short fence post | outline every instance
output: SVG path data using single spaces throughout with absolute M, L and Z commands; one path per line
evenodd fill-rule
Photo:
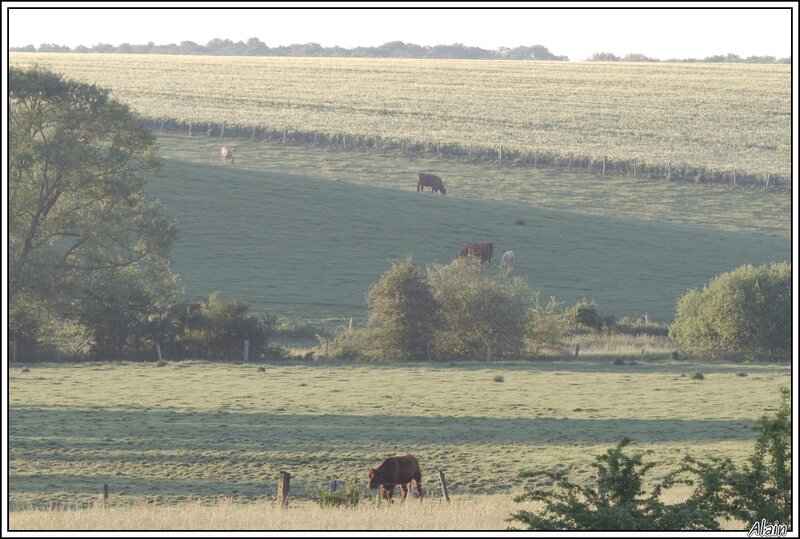
M 109 489 L 108 483 L 104 483 L 102 492 L 103 500 L 103 506 L 108 508 Z
M 604 176 L 606 172 L 607 157 L 605 155 L 603 159 L 602 171 L 602 175 Z
M 243 354 L 244 362 L 248 362 L 249 358 L 249 339 L 245 339 L 247 340 L 244 340 L 244 352 Z
M 569 156 L 568 166 L 568 170 L 571 170 L 572 165 L 573 155 L 571 152 Z
M 158 360 L 161 361 L 163 360 L 160 345 L 161 344 L 157 341 L 156 340 L 155 346 Z
M 576 344 L 575 353 L 574 357 L 575 357 L 576 361 L 579 357 L 580 349 L 580 344 Z
M 494 344 L 490 341 L 487 346 L 487 351 L 486 360 L 487 362 L 491 362 L 492 350 L 492 344 Z
M 189 136 L 192 136 L 192 123 L 190 120 L 188 128 L 189 126 L 188 132 Z
M 160 128 L 160 133 L 163 133 L 165 118 L 165 114 L 162 118 Z
M 220 139 L 224 138 L 225 123 L 223 123 L 221 127 L 221 130 Z
M 499 147 L 498 156 L 498 160 L 500 165 L 502 166 L 503 154 L 503 148 L 501 144 Z
M 290 473 L 282 471 L 280 474 L 280 478 L 278 488 L 278 502 L 280 507 L 287 507 L 288 503 L 290 484 Z
M 445 501 L 450 502 L 447 486 L 445 475 L 444 471 L 439 470 L 438 473 L 442 491 Z

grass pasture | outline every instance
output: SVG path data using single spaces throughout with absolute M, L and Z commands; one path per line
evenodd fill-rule
M 112 89 L 112 95 L 147 118 L 197 124 L 280 131 L 315 133 L 338 140 L 342 137 L 447 146 L 493 153 L 502 145 L 505 151 L 549 156 L 621 160 L 645 162 L 661 170 L 669 160 L 676 168 L 684 164 L 730 173 L 735 169 L 764 178 L 768 172 L 790 181 L 791 70 L 789 65 L 421 60 L 397 59 L 292 58 L 92 54 L 11 53 L 10 66 L 25 66 L 37 62 L 73 78 Z
M 28 373 L 14 366 L 10 373 L 9 446 L 9 487 L 12 529 L 24 509 L 92 507 L 104 482 L 109 484 L 112 508 L 146 504 L 216 503 L 222 498 L 238 504 L 259 504 L 276 497 L 278 472 L 291 472 L 293 499 L 308 500 L 308 490 L 336 477 L 362 486 L 367 468 L 389 454 L 409 449 L 418 455 L 423 469 L 423 485 L 432 503 L 441 500 L 435 470 L 445 470 L 454 501 L 485 495 L 508 496 L 519 493 L 525 484 L 517 476 L 522 470 L 563 467 L 587 482 L 592 480 L 591 456 L 604 452 L 626 435 L 635 440 L 634 448 L 653 450 L 653 481 L 675 467 L 685 453 L 696 456 L 727 455 L 741 463 L 753 449 L 755 420 L 778 407 L 778 387 L 789 385 L 789 366 L 653 362 L 617 366 L 606 358 L 576 362 L 469 364 L 380 364 L 335 363 L 227 364 L 187 361 L 157 367 L 154 363 L 104 363 L 31 366 Z M 687 374 L 702 370 L 705 379 L 695 381 Z
M 516 268 L 546 300 L 552 294 L 571 305 L 583 296 L 598 302 L 601 313 L 638 317 L 647 312 L 655 319 L 672 320 L 676 299 L 689 288 L 700 287 L 715 275 L 746 263 L 760 264 L 789 258 L 790 209 L 771 194 L 738 192 L 682 186 L 678 189 L 640 189 L 644 182 L 599 179 L 588 175 L 563 177 L 532 169 L 489 169 L 478 165 L 436 160 L 411 160 L 398 156 L 272 145 L 246 141 L 226 141 L 236 148 L 236 166 L 222 166 L 219 156 L 220 140 L 205 137 L 165 136 L 159 138 L 164 167 L 148 182 L 148 195 L 159 198 L 177 220 L 181 236 L 172 251 L 173 267 L 182 277 L 188 299 L 200 299 L 218 289 L 224 297 L 240 296 L 257 309 L 314 321 L 364 317 L 366 290 L 389 266 L 388 259 L 412 255 L 419 264 L 450 261 L 467 241 L 494 241 L 497 259 L 504 250 L 513 249 L 517 256 Z M 415 170 L 445 171 L 448 196 L 415 192 Z M 489 191 L 484 180 L 490 175 L 497 189 Z

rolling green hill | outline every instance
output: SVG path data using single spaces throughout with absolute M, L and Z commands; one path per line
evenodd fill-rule
M 672 320 L 676 298 L 688 288 L 701 286 L 712 276 L 745 263 L 761 263 L 788 259 L 790 252 L 789 238 L 725 230 L 697 216 L 697 224 L 689 225 L 645 219 L 637 214 L 635 196 L 614 203 L 598 213 L 582 212 L 554 195 L 539 205 L 536 197 L 525 196 L 525 185 L 516 187 L 516 202 L 492 200 L 466 179 L 448 179 L 449 196 L 415 192 L 413 174 L 423 164 L 371 154 L 349 155 L 363 162 L 348 175 L 324 165 L 325 150 L 319 150 L 313 164 L 306 158 L 308 150 L 283 149 L 278 163 L 276 148 L 256 143 L 237 143 L 237 165 L 224 167 L 219 160 L 219 141 L 201 137 L 161 137 L 160 142 L 164 165 L 148 182 L 148 194 L 161 200 L 179 223 L 180 237 L 172 252 L 173 268 L 181 275 L 188 299 L 201 299 L 217 289 L 223 297 L 241 297 L 257 309 L 301 319 L 363 318 L 367 288 L 389 267 L 389 260 L 411 255 L 418 263 L 449 262 L 467 241 L 494 241 L 497 263 L 502 252 L 512 248 L 517 256 L 516 272 L 526 278 L 544 299 L 553 294 L 570 305 L 582 297 L 597 301 L 603 314 L 640 316 L 647 312 L 655 319 Z M 651 213 L 663 210 L 654 201 Z M 385 178 L 404 178 L 393 183 Z M 453 166 L 439 162 L 440 169 Z M 286 155 L 295 155 L 294 165 Z M 619 197 L 618 189 L 608 196 Z

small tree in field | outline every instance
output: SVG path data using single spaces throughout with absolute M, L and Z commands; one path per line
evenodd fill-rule
M 396 357 L 402 359 L 425 358 L 438 320 L 437 313 L 438 305 L 425 278 L 410 256 L 402 261 L 393 264 L 369 290 L 367 299 L 369 308 L 368 327 L 378 331 L 379 337 L 375 343 L 378 353 L 384 357 Z
M 792 295 L 791 266 L 788 262 L 758 266 L 746 265 L 713 278 L 701 291 L 691 289 L 679 299 L 675 320 L 670 329 L 670 336 L 689 348 L 705 354 L 715 354 L 722 350 L 730 351 L 749 359 L 787 358 L 791 351 L 791 306 Z
M 477 257 L 466 257 L 457 259 L 448 265 L 435 264 L 428 267 L 428 281 L 432 287 L 434 296 L 440 305 L 441 320 L 435 339 L 437 352 L 446 356 L 465 358 L 480 358 L 484 356 L 490 361 L 493 354 L 509 356 L 522 353 L 525 343 L 525 337 L 529 319 L 528 312 L 533 303 L 534 295 L 524 279 L 502 272 L 495 274 L 483 266 Z

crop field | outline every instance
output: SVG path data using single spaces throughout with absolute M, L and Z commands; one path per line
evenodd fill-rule
M 791 101 L 789 65 L 641 63 L 442 61 L 395 59 L 339 59 L 164 56 L 160 55 L 11 53 L 10 65 L 25 66 L 37 62 L 77 79 L 113 89 L 112 94 L 149 119 L 198 125 L 308 134 L 356 139 L 364 146 L 403 142 L 494 153 L 502 146 L 507 155 L 537 154 L 545 158 L 607 159 L 663 168 L 668 161 L 677 168 L 683 164 L 729 173 L 750 174 L 766 181 L 766 174 L 780 175 L 784 183 L 789 181 Z
M 656 320 L 671 321 L 678 296 L 690 288 L 702 287 L 712 276 L 746 263 L 760 264 L 790 258 L 790 208 L 779 194 L 684 187 L 679 190 L 637 189 L 637 181 L 600 179 L 585 175 L 565 178 L 546 171 L 523 169 L 487 169 L 479 165 L 318 148 L 299 148 L 235 140 L 236 166 L 221 165 L 218 138 L 167 136 L 158 138 L 164 167 L 147 183 L 148 194 L 161 200 L 178 223 L 180 236 L 170 255 L 190 300 L 198 300 L 217 290 L 224 298 L 241 297 L 259 310 L 310 320 L 364 318 L 367 288 L 389 267 L 389 260 L 412 255 L 419 265 L 450 261 L 467 241 L 494 241 L 497 255 L 510 248 L 517 254 L 516 272 L 525 277 L 545 302 L 552 294 L 571 305 L 583 296 L 598 302 L 600 313 L 638 317 L 646 312 Z M 441 171 L 449 190 L 446 196 L 415 192 L 415 170 Z M 491 175 L 493 190 L 481 180 Z
M 334 478 L 364 486 L 366 469 L 394 452 L 411 450 L 419 457 L 423 471 L 423 486 L 433 502 L 440 498 L 436 470 L 445 470 L 452 497 L 518 494 L 526 483 L 518 477 L 523 470 L 565 468 L 580 482 L 593 480 L 592 458 L 629 436 L 636 450 L 653 450 L 653 482 L 675 467 L 683 455 L 726 455 L 741 463 L 753 450 L 755 420 L 778 407 L 778 388 L 790 384 L 790 366 L 653 362 L 616 366 L 606 358 L 578 362 L 429 364 L 287 363 L 231 364 L 185 361 L 159 367 L 154 363 L 46 364 L 10 369 L 9 452 L 10 508 L 85 507 L 94 503 L 103 484 L 109 483 L 111 504 L 211 502 L 224 498 L 247 504 L 275 498 L 279 471 L 292 473 L 292 498 L 308 500 L 310 490 Z M 702 370 L 705 379 L 696 381 L 687 374 Z

